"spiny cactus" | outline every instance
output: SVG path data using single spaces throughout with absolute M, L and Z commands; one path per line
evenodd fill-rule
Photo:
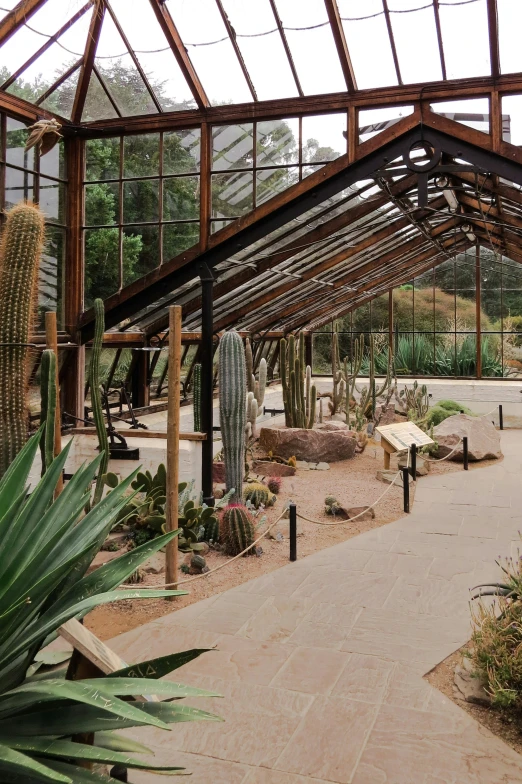
M 359 392 L 360 396 L 359 404 L 362 410 L 368 419 L 375 420 L 377 399 L 381 397 L 385 392 L 391 388 L 393 363 L 391 351 L 388 359 L 387 374 L 382 384 L 377 385 L 375 378 L 374 336 L 372 333 L 369 340 L 370 363 L 369 361 L 369 382 L 367 387 L 360 389 L 354 383 L 355 389 Z
M 315 385 L 311 385 L 311 369 L 305 366 L 305 346 L 304 335 L 302 332 L 299 337 L 298 351 L 296 356 L 295 336 L 290 335 L 288 341 L 283 338 L 280 342 L 280 372 L 283 391 L 283 400 L 285 412 L 285 424 L 289 427 L 312 429 L 315 421 L 316 411 L 317 391 Z
M 237 555 L 247 549 L 246 555 L 255 554 L 255 550 L 246 548 L 251 548 L 255 540 L 255 528 L 254 519 L 252 515 L 245 506 L 239 505 L 231 505 L 224 510 L 221 522 L 220 533 L 224 546 L 225 553 L 231 556 Z
M 247 484 L 244 490 L 243 495 L 245 502 L 249 501 L 257 510 L 262 505 L 266 507 L 274 504 L 276 500 L 276 496 L 271 492 L 267 486 L 259 482 L 252 482 Z
M 223 457 L 225 468 L 225 478 L 227 492 L 234 488 L 236 499 L 241 499 L 242 495 L 245 449 L 246 403 L 246 377 L 245 354 L 242 341 L 238 333 L 233 330 L 225 333 L 221 339 L 219 349 L 219 397 L 220 423 L 223 445 Z
M 257 402 L 258 407 L 258 411 L 262 411 L 264 401 L 267 379 L 267 366 L 266 359 L 262 358 L 260 361 L 258 375 L 258 380 L 254 382 L 254 396 Z
M 333 415 L 340 409 L 344 399 L 344 391 L 347 384 L 347 380 L 343 375 L 339 353 L 338 333 L 334 332 L 332 336 L 332 367 L 333 387 L 331 399 L 329 406 L 330 414 Z M 345 363 L 345 374 L 346 372 L 346 361 Z
M 194 432 L 202 432 L 201 419 L 201 371 L 202 367 L 200 363 L 195 363 L 193 371 L 193 400 L 194 422 Z
M 277 476 L 272 476 L 267 479 L 267 487 L 273 494 L 277 495 L 280 493 L 282 482 L 281 477 Z
M 247 337 L 245 341 L 245 354 L 246 372 L 247 392 L 254 392 L 255 383 L 255 379 L 253 367 L 253 356 L 251 343 L 249 338 Z
M 89 385 L 91 396 L 92 413 L 95 424 L 102 459 L 99 466 L 93 500 L 93 504 L 99 503 L 102 497 L 104 485 L 104 476 L 107 471 L 109 456 L 109 445 L 103 412 L 100 385 L 100 363 L 105 325 L 105 316 L 103 300 L 99 298 L 94 301 L 95 329 L 89 371 Z
M 204 533 L 203 537 L 204 541 L 218 543 L 220 538 L 219 527 L 219 521 L 215 515 L 211 515 L 204 523 Z
M 251 438 L 256 438 L 256 422 L 258 415 L 258 404 L 253 392 L 248 392 L 246 404 L 246 429 L 245 429 L 247 444 Z
M 415 380 L 411 389 L 405 386 L 398 395 L 397 402 L 402 409 L 407 412 L 410 418 L 416 420 L 420 420 L 424 418 L 428 412 L 429 408 L 429 400 L 427 386 L 423 384 L 419 386 L 418 382 Z
M 45 424 L 45 428 L 42 434 L 40 445 L 42 469 L 42 477 L 51 464 L 54 458 L 54 443 L 56 408 L 57 404 L 56 373 L 56 353 L 52 350 L 44 350 L 42 354 L 40 369 L 41 409 L 40 421 L 41 425 Z
M 8 467 L 26 442 L 28 427 L 26 396 L 28 373 L 29 340 L 32 330 L 38 280 L 38 269 L 44 241 L 44 217 L 42 212 L 32 204 L 20 204 L 8 211 L 0 248 L 0 467 L 0 477 L 4 474 Z

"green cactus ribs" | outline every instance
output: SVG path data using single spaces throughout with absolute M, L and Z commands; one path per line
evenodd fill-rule
M 10 464 L 26 442 L 28 433 L 27 404 L 26 397 L 28 376 L 29 338 L 33 331 L 39 264 L 44 242 L 44 215 L 36 206 L 27 203 L 15 206 L 7 214 L 0 249 L 0 387 L 2 391 L 0 395 L 0 477 L 4 474 Z
M 221 524 L 220 537 L 223 542 L 225 554 L 232 556 L 238 555 L 244 551 L 246 555 L 256 555 L 253 545 L 255 538 L 255 527 L 254 518 L 245 506 L 239 505 L 231 505 L 224 510 L 221 520 Z
M 240 501 L 242 494 L 245 454 L 246 406 L 247 392 L 245 355 L 242 339 L 236 331 L 232 330 L 224 334 L 221 339 L 219 349 L 219 402 L 220 424 L 223 446 L 223 457 L 225 470 L 226 491 L 235 490 L 235 499 Z
M 311 367 L 305 365 L 305 344 L 304 333 L 300 333 L 297 349 L 294 335 L 290 335 L 287 341 L 284 337 L 280 342 L 280 373 L 283 392 L 283 401 L 285 413 L 285 423 L 287 427 L 312 429 L 315 422 L 317 398 L 316 386 L 311 384 Z

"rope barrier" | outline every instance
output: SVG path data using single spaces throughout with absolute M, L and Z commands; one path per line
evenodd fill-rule
M 171 586 L 177 586 L 188 583 L 200 578 L 209 576 L 215 572 L 223 568 L 239 558 L 254 547 L 257 543 L 263 539 L 266 535 L 283 517 L 288 507 L 286 507 L 275 521 L 269 525 L 261 535 L 248 547 L 238 554 L 227 561 L 215 567 L 207 572 L 187 578 L 187 579 L 169 583 L 161 583 L 144 586 L 139 590 L 154 590 L 158 588 L 167 588 Z
M 456 445 L 446 457 L 436 459 L 428 457 L 422 454 L 418 455 L 422 458 L 421 459 L 426 461 L 436 463 L 441 462 L 446 460 L 458 449 L 462 442 L 462 437 L 459 441 Z
M 485 414 L 481 415 L 479 415 L 479 418 L 482 418 L 490 416 L 492 413 L 497 412 L 498 414 L 498 405 L 497 405 L 490 411 Z

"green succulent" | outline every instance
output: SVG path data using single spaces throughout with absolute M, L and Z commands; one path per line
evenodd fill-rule
M 190 499 L 184 504 L 182 512 L 178 515 L 178 524 L 182 531 L 178 541 L 179 550 L 186 552 L 194 551 L 196 552 L 205 549 L 205 545 L 200 541 L 204 536 L 206 525 L 217 524 L 217 518 L 214 508 L 204 505 L 198 506 L 194 500 Z

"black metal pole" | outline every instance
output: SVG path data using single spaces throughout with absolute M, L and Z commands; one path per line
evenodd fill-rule
M 503 406 L 501 405 L 499 405 L 499 427 L 501 431 L 504 429 L 503 422 Z
M 289 503 L 289 524 L 290 546 L 290 561 L 297 561 L 297 544 L 296 540 L 297 534 L 297 520 L 296 507 L 295 503 Z
M 409 480 L 410 472 L 408 467 L 402 468 L 403 482 L 404 509 L 404 513 L 410 513 L 409 485 Z
M 463 464 L 464 470 L 468 471 L 468 437 L 464 435 L 463 440 Z
M 205 264 L 200 269 L 200 277 L 202 289 L 202 326 L 201 349 L 201 423 L 202 429 L 206 436 L 206 440 L 202 442 L 202 485 L 203 501 L 209 506 L 214 506 L 213 487 L 213 357 L 214 353 L 213 336 L 213 292 L 214 276 Z
M 417 456 L 417 444 L 412 444 L 410 448 L 411 456 L 411 475 L 414 481 L 416 481 L 417 473 L 416 474 Z

